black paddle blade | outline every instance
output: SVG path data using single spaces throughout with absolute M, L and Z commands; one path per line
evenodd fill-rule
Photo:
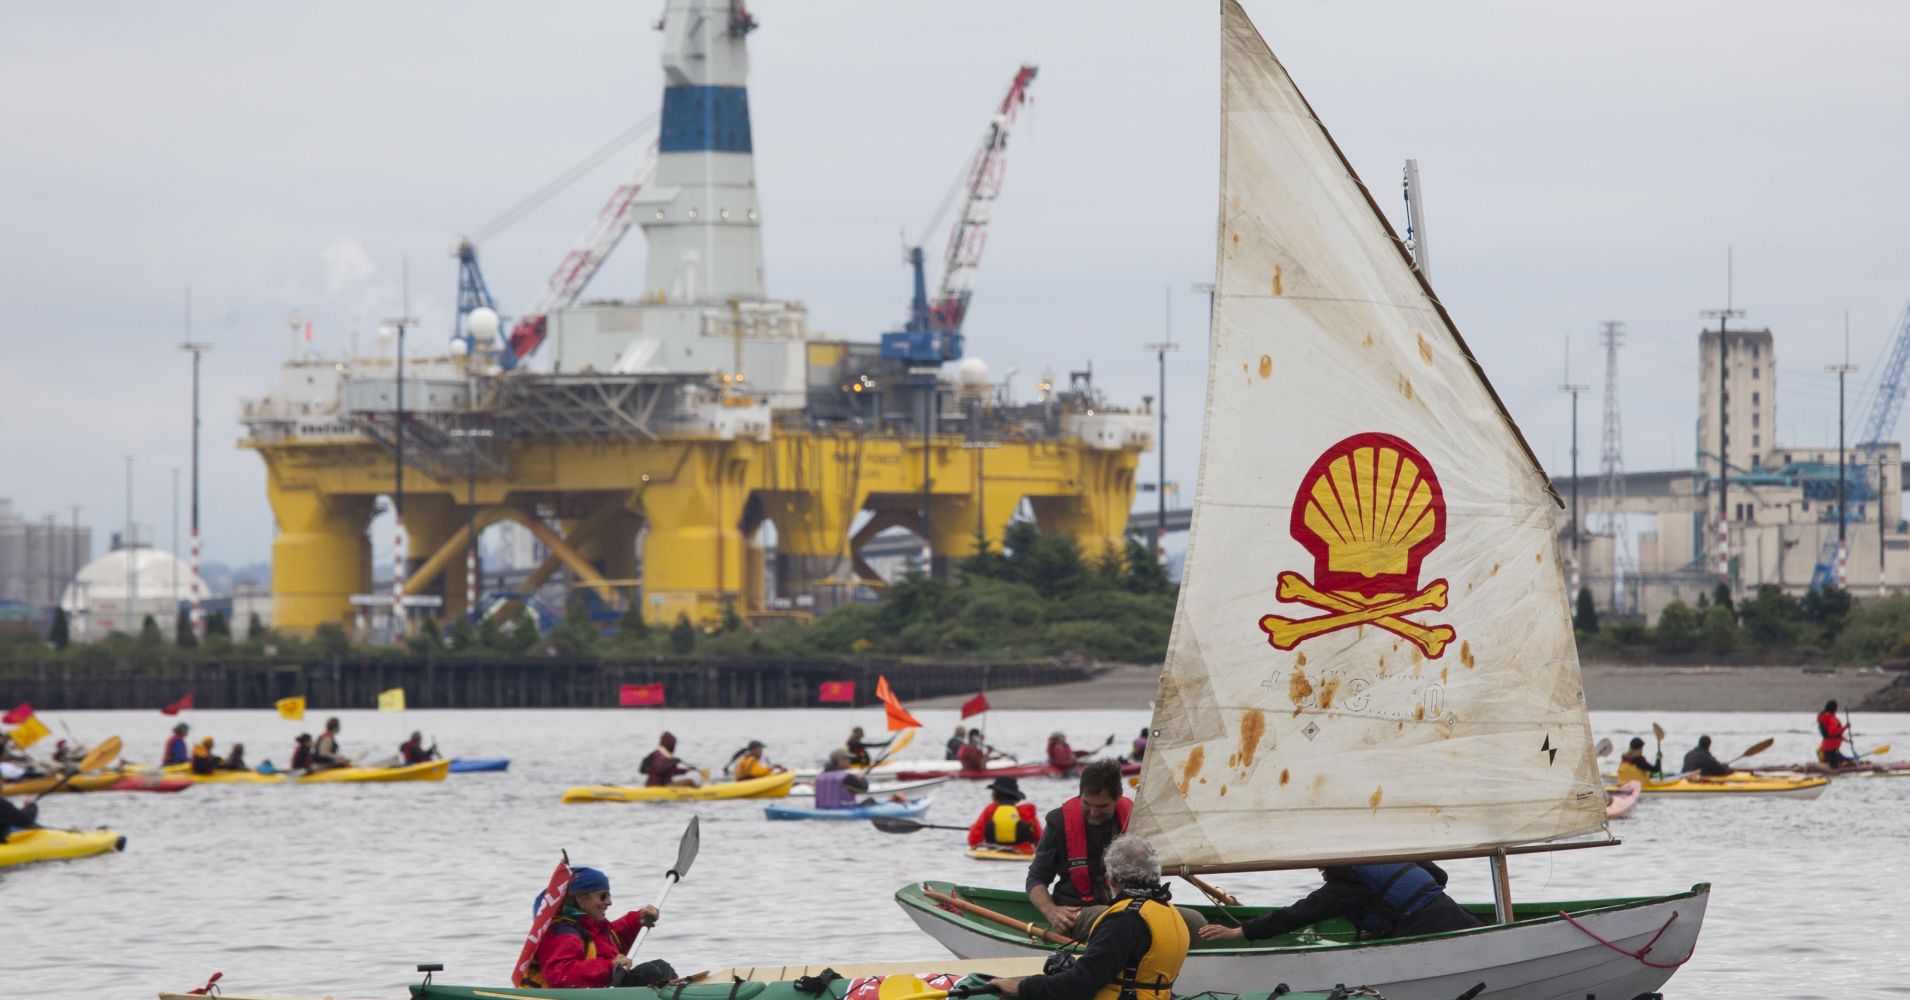
M 925 828 L 923 824 L 903 818 L 872 816 L 870 821 L 877 829 L 887 833 L 906 834 L 916 832 Z
M 679 851 L 672 871 L 679 880 L 688 872 L 698 853 L 700 846 L 700 833 L 699 818 L 693 815 L 686 828 L 679 846 Z

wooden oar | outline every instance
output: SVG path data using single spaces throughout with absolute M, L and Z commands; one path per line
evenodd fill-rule
M 921 890 L 924 896 L 938 903 L 1027 934 L 1030 938 L 1058 945 L 1069 946 L 1077 943 L 1068 937 L 1046 928 L 1038 927 L 1031 921 L 1019 921 L 998 912 L 974 904 L 956 897 L 931 890 L 924 886 Z
M 59 791 L 79 773 L 101 769 L 119 755 L 122 747 L 122 742 L 119 736 L 110 736 L 86 754 L 75 768 L 66 772 L 46 791 L 36 795 L 30 804 L 36 804 L 48 794 Z
M 660 912 L 670 890 L 687 873 L 695 859 L 700 847 L 700 830 L 698 817 L 692 816 L 680 841 L 678 854 L 674 866 L 666 873 L 661 889 L 652 905 Z M 652 925 L 647 924 L 639 928 L 626 955 L 633 958 Z
M 907 834 L 926 829 L 957 831 L 966 832 L 968 828 L 955 826 L 930 824 L 902 818 L 874 816 L 869 818 L 875 827 L 883 832 L 895 834 Z
M 1766 738 L 1748 748 L 1742 753 L 1728 762 L 1726 766 L 1732 766 L 1749 757 L 1757 755 L 1770 748 L 1774 743 L 1774 738 Z M 1698 773 L 1701 769 L 1693 769 L 1662 779 L 1670 783 L 1681 780 Z
M 1181 874 L 1179 877 L 1193 885 L 1202 892 L 1220 908 L 1219 914 L 1229 923 L 1237 927 L 1242 926 L 1241 922 L 1227 911 L 1226 907 L 1236 907 L 1240 905 L 1237 898 L 1223 891 L 1192 874 Z

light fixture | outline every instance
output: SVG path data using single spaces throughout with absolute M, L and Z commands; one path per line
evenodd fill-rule
M 729 220 L 730 214 L 727 209 L 720 210 L 720 218 L 723 220 Z
M 663 219 L 665 214 L 663 209 L 660 208 L 655 211 L 655 218 L 660 220 Z
M 688 217 L 690 220 L 694 220 L 698 218 L 698 212 L 694 207 L 688 211 Z

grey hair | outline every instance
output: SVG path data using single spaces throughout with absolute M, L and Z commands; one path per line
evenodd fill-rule
M 1108 879 L 1118 886 L 1125 888 L 1150 888 L 1160 883 L 1160 864 L 1156 850 L 1142 836 L 1126 834 L 1117 838 L 1107 847 L 1103 856 L 1103 868 Z

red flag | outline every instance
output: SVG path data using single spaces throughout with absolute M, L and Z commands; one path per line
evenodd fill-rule
M 34 711 L 30 703 L 23 702 L 0 718 L 0 722 L 9 725 L 18 725 L 34 715 Z
M 562 909 L 561 903 L 568 893 L 571 880 L 571 871 L 565 859 L 559 862 L 545 890 L 535 901 L 533 923 L 511 977 L 514 986 L 521 987 L 525 985 L 524 978 L 535 958 L 538 946 L 551 922 Z
M 884 703 L 887 729 L 891 732 L 920 727 L 922 724 L 911 715 L 902 705 L 889 687 L 885 676 L 879 675 L 875 695 Z
M 162 715 L 175 716 L 185 710 L 193 709 L 193 696 L 189 693 L 178 700 L 162 708 Z
M 631 684 L 620 685 L 619 696 L 619 706 L 632 707 L 661 706 L 665 704 L 664 684 L 659 683 L 645 685 Z
M 963 703 L 961 710 L 961 718 L 965 719 L 969 717 L 989 711 L 990 706 L 983 693 Z
M 853 704 L 855 700 L 855 681 L 827 681 L 820 684 L 818 698 L 821 703 L 840 703 Z

